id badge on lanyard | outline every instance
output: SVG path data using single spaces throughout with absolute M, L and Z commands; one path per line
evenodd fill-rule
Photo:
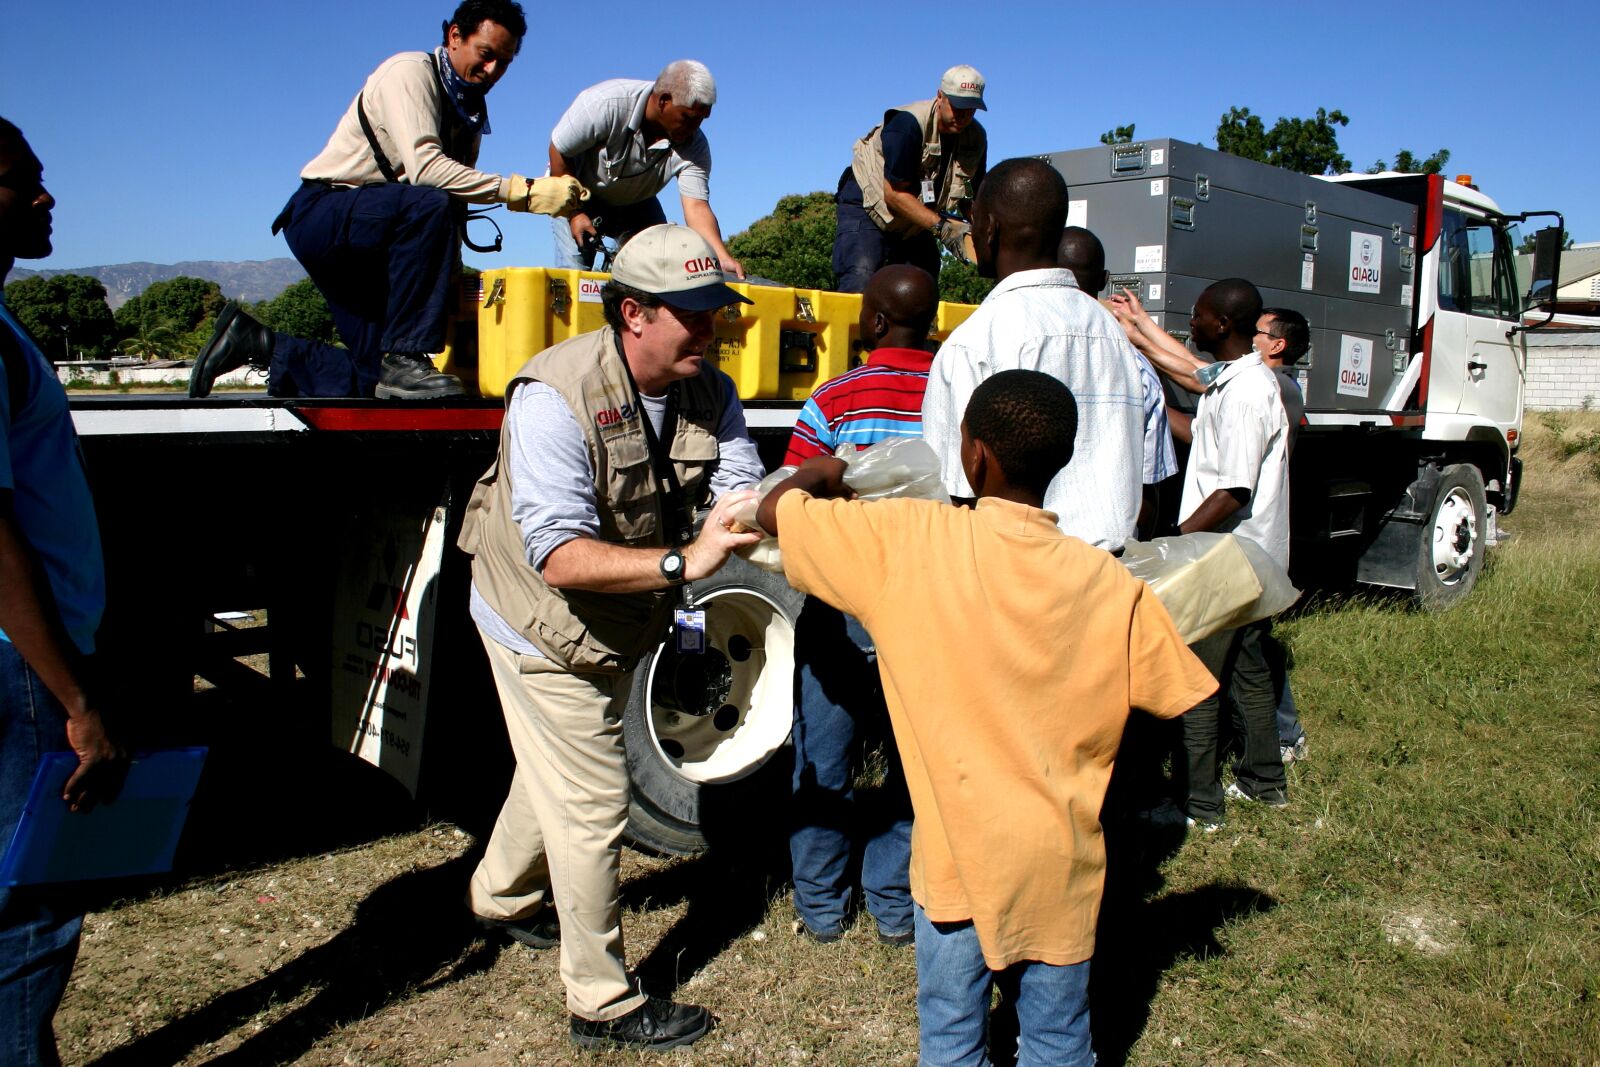
M 936 200 L 935 185 L 933 179 L 924 179 L 921 184 L 921 200 L 924 205 L 932 206 Z

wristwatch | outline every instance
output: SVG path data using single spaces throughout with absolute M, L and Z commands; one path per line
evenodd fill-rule
M 674 547 L 666 551 L 659 563 L 659 569 L 662 576 L 670 585 L 682 585 L 685 580 L 685 560 L 682 552 Z

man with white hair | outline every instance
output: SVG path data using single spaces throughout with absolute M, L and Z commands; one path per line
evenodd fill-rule
M 667 221 L 657 194 L 676 177 L 685 224 L 706 239 L 723 269 L 743 279 L 743 266 L 728 253 L 709 201 L 710 148 L 700 128 L 716 101 L 716 84 L 706 65 L 694 60 L 677 60 L 667 65 L 654 82 L 616 78 L 581 91 L 554 128 L 549 149 L 551 176 L 574 175 L 592 192 L 585 211 L 553 223 L 557 260 L 560 267 L 592 268 L 596 241 L 601 237 L 615 238 L 620 245 L 645 228 Z

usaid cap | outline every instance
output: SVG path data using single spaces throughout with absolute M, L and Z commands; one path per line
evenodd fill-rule
M 626 243 L 618 253 L 612 265 L 613 280 L 659 298 L 671 306 L 689 311 L 714 310 L 736 302 L 752 303 L 724 283 L 725 276 L 708 242 L 693 230 L 674 224 L 658 224 L 645 229 Z
M 970 65 L 956 65 L 945 72 L 940 83 L 940 90 L 955 108 L 967 110 L 978 109 L 987 110 L 983 98 L 986 82 L 980 72 Z

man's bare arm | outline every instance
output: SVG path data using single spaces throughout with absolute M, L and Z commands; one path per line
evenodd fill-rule
M 732 273 L 742 281 L 746 276 L 742 264 L 729 253 L 723 241 L 718 221 L 708 202 L 680 195 L 686 225 L 704 238 L 712 247 L 724 271 Z
M 83 659 L 62 626 L 45 573 L 15 520 L 10 491 L 0 493 L 0 626 L 19 653 L 68 713 L 67 739 L 81 762 L 66 784 L 64 797 L 74 810 L 86 809 L 115 791 L 125 753 L 110 740 L 86 681 Z
M 541 576 L 550 587 L 612 593 L 629 593 L 659 590 L 671 585 L 661 574 L 660 562 L 667 548 L 636 548 L 606 543 L 590 537 L 576 537 L 559 545 L 546 557 Z M 731 509 L 754 496 L 754 491 L 743 490 L 725 494 L 715 505 L 695 540 L 683 548 L 686 581 L 702 580 L 721 568 L 735 549 L 761 541 L 760 531 L 735 533 L 729 530 Z

